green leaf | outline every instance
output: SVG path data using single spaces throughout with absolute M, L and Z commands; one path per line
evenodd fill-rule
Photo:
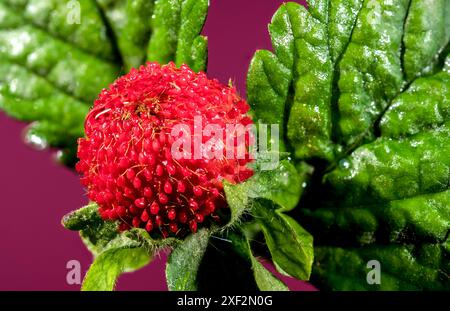
M 450 119 L 450 72 L 442 71 L 436 74 L 416 79 L 407 90 L 394 99 L 391 105 L 380 121 L 380 127 L 381 135 L 385 137 L 397 138 L 403 136 L 408 136 L 416 134 L 424 129 L 431 128 L 435 128 L 441 126 L 445 121 Z
M 307 179 L 309 172 L 304 169 L 300 175 L 290 160 L 286 159 L 279 162 L 280 154 L 269 160 L 278 161 L 277 167 L 272 170 L 264 170 L 260 167 L 267 159 L 266 158 L 258 159 L 254 170 L 255 174 L 248 180 L 242 183 L 232 184 L 224 181 L 224 189 L 227 201 L 231 211 L 231 217 L 228 226 L 232 226 L 238 224 L 242 216 L 249 211 L 253 199 L 264 198 L 273 201 L 279 205 L 281 211 L 291 211 L 298 203 L 302 189 L 302 185 Z M 274 157 L 273 153 L 270 157 Z
M 196 234 L 192 234 L 186 238 L 184 242 L 175 248 L 170 255 L 167 262 L 166 271 L 166 277 L 169 290 L 174 291 L 195 291 L 198 287 L 198 281 L 197 276 L 199 268 L 209 242 L 210 236 L 209 230 L 205 229 L 201 229 Z
M 392 99 L 402 90 L 403 80 L 401 52 L 403 33 L 403 26 L 407 13 L 409 0 L 384 1 L 375 0 L 373 1 L 365 1 L 353 30 L 350 41 L 339 65 L 340 75 L 338 84 L 340 95 L 338 105 L 340 118 L 339 123 L 343 144 L 352 145 L 371 133 L 367 133 Z
M 77 231 L 85 229 L 86 227 L 94 225 L 100 223 L 102 220 L 98 212 L 98 205 L 94 203 L 90 204 L 68 214 L 63 217 L 62 222 L 63 226 L 67 229 Z
M 360 248 L 320 247 L 316 248 L 316 261 L 314 267 L 314 275 L 313 280 L 324 288 L 336 290 L 450 290 L 448 279 L 448 269 L 450 262 L 444 244 L 425 244 L 414 246 L 391 244 L 382 246 L 371 245 Z M 366 278 L 369 271 L 366 264 L 372 260 L 377 260 L 380 264 L 380 284 L 368 284 Z
M 0 5 L 0 88 L 0 110 L 17 119 L 34 123 L 28 128 L 27 141 L 42 149 L 49 146 L 63 149 L 62 163 L 74 165 L 77 139 L 84 135 L 84 120 L 90 107 L 101 90 L 109 85 L 123 72 L 143 64 L 148 58 L 163 63 L 174 61 L 178 64 L 186 63 L 196 70 L 206 70 L 207 40 L 200 35 L 208 7 L 208 1 L 158 0 L 97 0 L 61 1 L 57 0 L 5 0 Z
M 351 204 L 373 204 L 408 198 L 429 193 L 434 193 L 448 190 L 448 171 L 450 167 L 450 159 L 448 155 L 450 151 L 450 123 L 431 131 L 424 131 L 412 137 L 395 140 L 388 137 L 382 137 L 370 144 L 365 145 L 357 149 L 350 157 L 343 159 L 339 168 L 325 176 L 325 185 L 331 188 L 333 196 L 338 197 L 342 205 Z
M 285 149 L 295 155 L 294 167 L 313 167 L 302 183 L 300 203 L 291 213 L 314 237 L 317 253 L 314 281 L 333 289 L 442 289 L 443 281 L 449 273 L 448 255 L 444 251 L 450 228 L 449 192 L 450 150 L 450 73 L 449 42 L 450 26 L 450 1 L 388 0 L 310 0 L 307 10 L 293 3 L 283 4 L 275 15 L 269 28 L 274 52 L 257 51 L 250 67 L 247 84 L 249 100 L 260 122 L 281 124 Z M 382 266 L 390 265 L 383 275 L 385 283 L 377 287 L 368 286 L 365 277 L 367 260 L 382 258 Z M 273 217 L 264 230 L 269 248 L 280 245 L 266 237 L 277 229 L 268 227 L 279 217 Z M 254 211 L 269 211 L 255 204 Z M 305 170 L 297 169 L 302 177 Z
M 223 183 L 224 187 L 224 191 L 226 196 L 227 203 L 231 211 L 231 218 L 227 226 L 232 226 L 239 223 L 241 217 L 249 210 L 248 183 L 232 184 L 225 181 Z
M 66 42 L 70 45 L 82 50 L 101 59 L 112 60 L 116 59 L 113 45 L 107 36 L 107 28 L 104 24 L 93 0 L 77 0 L 78 4 L 55 0 L 40 1 L 42 0 L 3 0 L 2 10 L 8 7 L 7 11 L 3 11 L 2 25 L 9 25 L 13 27 L 19 26 L 17 22 L 24 21 L 28 25 L 32 25 L 33 29 L 41 29 L 57 40 Z
M 141 247 L 146 249 L 149 254 L 156 253 L 158 250 L 175 246 L 180 241 L 174 238 L 160 239 L 153 239 L 144 229 L 136 228 L 120 233 L 118 230 L 118 222 L 103 221 L 98 213 L 98 205 L 93 203 L 82 208 L 65 215 L 62 220 L 63 226 L 70 230 L 79 231 L 82 239 L 94 256 L 97 256 L 108 249 L 126 247 Z
M 91 103 L 96 97 L 102 88 L 109 84 L 119 74 L 119 67 L 108 59 L 99 58 L 97 54 L 77 44 L 81 39 L 70 41 L 65 41 L 59 37 L 63 34 L 56 33 L 52 28 L 53 22 L 58 25 L 67 24 L 66 20 L 67 8 L 62 3 L 53 1 L 54 6 L 49 17 L 50 21 L 46 26 L 40 25 L 34 20 L 39 12 L 27 13 L 26 9 L 29 5 L 24 9 L 13 10 L 14 6 L 9 7 L 4 4 L 0 5 L 0 14 L 12 17 L 15 22 L 1 21 L 0 26 L 0 53 L 3 65 L 9 67 L 13 64 L 25 70 L 34 78 L 42 78 L 50 84 L 55 91 L 63 93 L 72 98 Z M 39 87 L 24 90 L 13 84 L 8 89 L 15 95 L 33 99 L 39 97 L 41 91 Z M 86 13 L 86 18 L 92 15 L 92 21 L 86 19 L 85 23 L 100 23 L 98 12 L 90 14 Z M 81 33 L 88 40 L 96 40 L 98 34 Z M 89 7 L 86 3 L 86 11 L 90 8 L 95 12 L 95 6 Z M 27 14 L 34 14 L 30 18 Z M 13 82 L 14 78 L 8 81 Z M 97 42 L 94 46 L 98 46 Z
M 154 239 L 150 235 L 145 229 L 139 228 L 133 228 L 123 233 L 124 236 L 134 241 L 138 242 L 141 247 L 146 248 L 149 253 L 155 253 L 162 249 L 171 248 L 175 247 L 183 241 L 176 238 Z
M 175 238 L 159 239 L 152 239 L 145 229 L 134 228 L 125 232 L 119 233 L 117 222 L 103 221 L 98 213 L 98 206 L 95 204 L 90 204 L 63 217 L 62 223 L 67 229 L 79 231 L 82 239 L 94 256 L 94 261 L 89 270 L 83 283 L 82 290 L 90 291 L 97 290 L 113 290 L 117 279 L 122 273 L 134 271 L 148 264 L 153 256 L 161 249 L 174 247 L 181 242 Z
M 86 245 L 94 255 L 94 261 L 88 271 L 83 282 L 82 291 L 109 291 L 113 290 L 118 278 L 122 273 L 129 272 L 139 269 L 149 263 L 157 248 L 155 240 L 151 248 L 148 241 L 145 243 L 132 235 L 140 233 L 137 228 L 135 231 L 124 233 L 118 233 L 117 222 L 107 222 L 102 220 L 97 211 L 99 207 L 95 203 L 68 214 L 63 218 L 62 223 L 67 229 L 80 231 L 80 235 Z
M 275 263 L 280 270 L 300 279 L 308 279 L 313 258 L 312 237 L 293 220 L 281 212 L 292 210 L 298 203 L 302 191 L 302 187 L 310 173 L 306 166 L 300 165 L 302 176 L 297 171 L 289 159 L 279 161 L 277 168 L 269 171 L 261 170 L 261 160 L 256 161 L 255 175 L 247 181 L 235 185 L 224 182 L 224 186 L 227 202 L 231 210 L 231 218 L 229 222 L 224 228 L 239 226 L 242 216 L 246 213 L 252 214 L 262 226 L 266 241 Z M 281 291 L 280 285 L 273 277 L 252 255 L 250 249 L 239 238 L 237 242 L 238 248 L 245 258 L 250 261 L 259 288 L 267 290 L 271 285 Z M 282 239 L 278 231 L 286 231 L 287 237 Z M 279 240 L 288 243 L 278 249 Z M 279 155 L 275 158 L 279 159 Z
M 450 164 L 448 155 L 449 137 L 449 72 L 445 69 L 436 74 L 416 79 L 405 92 L 396 97 L 380 121 L 380 138 L 358 148 L 349 156 L 341 161 L 339 166 L 324 177 L 325 200 L 316 200 L 315 206 L 305 209 L 301 218 L 307 229 L 315 234 L 317 243 L 321 245 L 320 249 L 324 256 L 318 273 L 324 286 L 340 289 L 377 289 L 369 286 L 363 279 L 355 281 L 355 274 L 346 273 L 351 263 L 362 274 L 364 260 L 382 258 L 381 265 L 390 267 L 382 277 L 386 280 L 379 289 L 444 289 L 443 275 L 449 274 L 448 257 L 441 256 L 441 266 L 414 263 L 424 247 L 437 247 L 447 238 L 450 227 L 450 197 L 448 175 Z M 392 263 L 390 258 L 384 259 L 385 252 L 390 253 L 392 247 L 402 255 L 401 259 L 412 253 L 410 261 L 400 260 Z M 422 279 L 408 281 L 411 275 L 419 275 Z M 365 249 L 370 249 L 373 258 L 368 259 Z M 412 245 L 415 251 L 405 251 L 406 245 Z M 353 248 L 338 247 L 343 245 L 353 244 Z M 359 250 L 356 245 L 368 245 Z M 329 263 L 339 257 L 334 264 Z
M 65 228 L 80 232 L 80 236 L 88 249 L 92 252 L 94 256 L 97 256 L 110 247 L 110 244 L 114 245 L 118 240 L 122 240 L 123 236 L 119 234 L 116 222 L 103 221 L 98 213 L 98 208 L 97 204 L 90 204 L 90 205 L 70 213 L 68 215 L 64 216 L 62 222 Z M 131 246 L 139 246 L 137 242 L 127 239 Z
M 253 176 L 252 178 L 245 182 L 247 189 L 247 193 L 248 197 L 253 199 L 260 198 L 264 198 L 272 201 L 280 205 L 280 210 L 285 211 L 289 211 L 297 206 L 300 196 L 303 182 L 306 180 L 307 175 L 305 174 L 300 175 L 290 160 L 281 160 L 275 169 L 271 170 L 257 170 L 258 173 Z
M 146 59 L 146 51 L 148 43 L 152 33 L 151 22 L 154 6 L 154 0 L 96 0 L 101 9 L 104 13 L 114 34 L 114 37 L 127 72 L 132 68 L 136 68 L 144 63 Z
M 82 287 L 82 291 L 112 291 L 118 278 L 122 273 L 134 271 L 141 268 L 146 265 L 151 261 L 151 257 L 145 248 L 128 248 L 124 247 L 122 248 L 112 248 L 100 254 L 94 261 L 86 275 Z
M 333 64 L 339 63 L 342 53 L 346 50 L 359 13 L 362 7 L 364 0 L 333 0 L 329 2 L 329 17 L 328 24 L 329 44 L 330 52 Z M 314 3 L 311 0 L 310 3 Z
M 29 130 L 28 137 L 33 138 L 40 143 L 40 148 L 48 145 L 73 148 L 77 138 L 83 135 L 83 122 L 89 107 L 101 89 L 110 83 L 118 75 L 120 67 L 114 63 L 115 58 L 112 45 L 106 35 L 106 28 L 102 22 L 101 16 L 92 2 L 84 0 L 79 2 L 82 12 L 83 23 L 77 24 L 67 22 L 72 13 L 66 2 L 56 1 L 21 1 L 7 0 L 0 4 L 0 71 L 0 109 L 17 119 L 27 121 L 37 121 Z
M 234 246 L 243 257 L 250 261 L 256 283 L 259 289 L 263 291 L 287 291 L 289 290 L 283 282 L 278 279 L 259 262 L 258 259 L 253 256 L 251 249 L 250 244 L 248 240 L 244 235 L 235 233 L 231 233 L 227 236 L 232 242 Z
M 254 109 L 257 120 L 267 124 L 280 124 L 282 138 L 288 136 L 290 144 L 294 146 L 295 156 L 299 158 L 310 158 L 316 156 L 328 159 L 332 157 L 333 150 L 330 139 L 331 131 L 331 107 L 329 103 L 331 92 L 331 75 L 332 69 L 329 52 L 327 45 L 326 26 L 323 22 L 324 16 L 315 12 L 310 13 L 301 5 L 294 3 L 287 3 L 282 5 L 273 18 L 269 27 L 275 54 L 267 51 L 257 51 L 250 65 L 247 81 L 248 99 Z M 286 115 L 287 110 L 291 115 Z
M 450 19 L 446 11 L 446 7 L 450 6 L 449 0 L 424 1 L 416 0 L 412 0 L 405 25 L 405 32 L 403 37 L 403 41 L 405 49 L 404 60 L 404 69 L 407 81 L 410 81 L 427 70 L 429 70 L 429 66 L 438 60 L 436 57 L 447 42 L 449 37 L 446 33 L 446 19 Z
M 256 258 L 252 257 L 252 264 L 254 276 L 259 289 L 262 291 L 289 291 L 288 287 L 278 279 L 259 262 Z
M 199 35 L 205 22 L 208 8 L 208 1 L 178 0 L 96 0 L 104 12 L 114 33 L 115 39 L 127 70 L 143 64 L 145 60 L 156 61 L 163 64 L 173 61 L 178 65 L 187 64 L 195 71 L 206 70 L 207 54 L 207 41 L 206 37 Z
M 151 23 L 153 33 L 148 46 L 148 60 L 163 63 L 174 61 L 178 65 L 187 64 L 195 71 L 205 70 L 206 66 L 207 52 L 207 39 L 199 34 L 203 27 L 206 18 L 208 7 L 208 0 L 157 0 L 155 4 L 154 13 Z
M 273 260 L 277 268 L 282 272 L 299 279 L 306 280 L 310 277 L 312 263 L 314 258 L 313 251 L 313 237 L 307 232 L 293 219 L 277 210 L 278 207 L 271 201 L 260 199 L 255 202 L 252 210 L 257 220 L 261 225 L 267 245 L 269 249 Z

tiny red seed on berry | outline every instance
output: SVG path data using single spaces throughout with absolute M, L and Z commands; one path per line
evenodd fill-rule
M 195 186 L 194 188 L 193 186 L 193 191 L 194 195 L 198 197 L 201 196 L 202 196 L 203 192 L 201 188 L 197 186 Z
M 92 201 L 98 201 L 96 200 L 97 196 L 97 193 L 95 191 L 91 190 L 90 190 L 88 194 L 88 198 Z
M 184 193 L 186 190 L 186 186 L 184 182 L 182 181 L 178 181 L 177 184 L 177 191 L 181 193 Z
M 140 199 L 136 199 L 134 202 L 137 207 L 142 209 L 143 208 L 147 205 L 146 204 L 145 198 L 138 198 Z
M 152 147 L 153 151 L 158 152 L 160 151 L 160 144 L 158 140 L 154 140 L 152 143 Z
M 109 219 L 112 220 L 117 220 L 118 218 L 118 214 L 116 208 L 112 209 L 109 212 Z
M 138 162 L 139 158 L 138 159 L 138 155 L 135 150 L 131 150 L 130 154 L 130 158 L 135 162 Z
M 202 223 L 204 220 L 204 216 L 201 214 L 197 213 L 195 216 L 195 219 L 197 223 Z
M 170 220 L 175 220 L 176 218 L 176 211 L 173 209 L 169 209 L 167 213 L 167 218 Z
M 149 165 L 154 166 L 156 163 L 156 158 L 155 154 L 151 153 L 149 154 L 148 154 L 147 158 L 148 164 L 151 164 Z
M 212 188 L 211 191 L 211 195 L 215 198 L 217 198 L 220 194 L 219 190 L 216 188 Z
M 128 224 L 124 223 L 120 223 L 119 226 L 119 232 L 123 232 L 129 230 L 130 228 L 130 226 Z
M 198 204 L 194 199 L 190 199 L 189 203 L 189 207 L 194 211 L 198 210 L 199 208 Z
M 206 175 L 200 175 L 199 177 L 198 175 L 199 183 L 204 184 L 208 181 L 206 180 L 208 180 Z
M 139 218 L 140 217 L 135 216 L 132 221 L 132 223 L 133 227 L 137 228 L 139 227 L 141 222 Z
M 161 227 L 161 226 L 163 223 L 161 216 L 157 215 L 155 218 L 155 223 L 157 227 Z
M 215 206 L 214 202 L 210 201 L 207 201 L 205 204 L 206 207 L 209 213 L 213 213 L 215 210 Z
M 152 172 L 147 168 L 146 167 L 143 171 L 143 174 L 145 178 L 147 181 L 151 181 L 153 176 Z
M 188 218 L 185 212 L 183 211 L 182 211 L 178 213 L 178 219 L 180 223 L 185 224 L 187 222 L 187 218 Z
M 133 169 L 128 169 L 126 174 L 127 178 L 131 181 L 133 181 L 135 176 L 135 173 Z
M 166 229 L 162 228 L 161 227 L 160 231 L 163 238 L 167 238 L 169 235 Z
M 164 171 L 163 167 L 161 167 L 163 166 L 159 164 L 156 166 L 155 173 L 158 177 L 161 177 L 163 175 Z
M 150 207 L 150 212 L 151 214 L 156 215 L 159 213 L 159 207 L 158 203 L 154 202 L 153 202 Z
M 197 232 L 197 223 L 193 220 L 192 219 L 189 223 L 189 227 L 192 232 L 195 233 Z
M 168 181 L 166 181 L 164 185 L 164 192 L 168 194 L 171 194 L 173 189 L 172 188 L 172 184 Z
M 151 198 L 153 196 L 153 192 L 151 188 L 149 187 L 145 187 L 143 191 L 144 197 L 149 198 Z
M 134 215 L 135 215 L 139 214 L 140 210 L 141 209 L 138 209 L 135 205 L 131 205 L 129 208 L 130 213 Z
M 183 167 L 184 168 L 180 168 L 180 170 L 181 174 L 185 177 L 190 177 L 192 174 L 189 170 Z
M 168 203 L 168 198 L 166 194 L 162 193 L 160 193 L 158 197 L 159 202 L 162 204 L 163 204 L 163 205 Z
M 124 169 L 128 167 L 130 162 L 128 159 L 129 158 L 123 157 L 119 160 L 119 164 L 118 164 L 121 169 Z
M 144 210 L 142 213 L 140 218 L 143 222 L 147 222 L 149 219 L 149 215 L 147 211 L 148 210 Z
M 134 191 L 131 189 L 127 187 L 125 188 L 124 189 L 124 196 L 128 198 L 133 198 L 134 196 Z
M 139 163 L 143 164 L 147 163 L 147 158 L 146 154 L 142 152 L 141 154 L 140 152 L 138 159 L 139 159 Z
M 164 133 L 163 133 L 159 135 L 159 140 L 161 144 L 164 144 L 166 141 L 166 137 Z
M 146 231 L 151 232 L 153 229 L 153 224 L 151 220 L 148 220 L 146 225 L 145 227 Z
M 246 114 L 249 111 L 250 107 L 245 101 L 239 101 L 236 105 L 237 109 L 239 109 L 239 110 L 242 114 Z
M 117 209 L 117 213 L 119 217 L 125 217 L 126 215 L 126 211 L 125 207 L 121 206 L 119 206 L 115 209 Z
M 142 184 L 142 182 L 140 178 L 139 177 L 135 177 L 133 181 L 133 186 L 138 189 L 141 188 Z
M 169 228 L 172 233 L 176 233 L 178 231 L 178 227 L 176 223 L 170 223 L 169 226 Z
M 176 169 L 175 165 L 169 163 L 166 167 L 167 171 L 170 175 L 174 175 L 176 173 Z
M 113 194 L 109 192 L 105 192 L 104 197 L 105 202 L 110 203 L 115 199 L 113 198 L 115 198 Z
M 145 139 L 144 142 L 143 146 L 144 150 L 148 152 L 152 152 L 152 140 L 150 139 Z

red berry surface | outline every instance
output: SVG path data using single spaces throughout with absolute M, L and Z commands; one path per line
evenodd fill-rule
M 233 87 L 221 85 L 216 79 L 208 79 L 204 72 L 196 73 L 183 64 L 179 69 L 172 63 L 162 66 L 157 63 L 148 63 L 115 81 L 109 88 L 102 91 L 85 121 L 85 138 L 79 139 L 77 171 L 82 175 L 81 181 L 88 191 L 88 198 L 99 205 L 99 212 L 104 220 L 119 221 L 119 230 L 126 230 L 135 227 L 142 228 L 154 235 L 165 237 L 172 236 L 182 236 L 219 219 L 218 212 L 227 207 L 223 191 L 223 179 L 236 184 L 247 179 L 253 174 L 247 165 L 251 160 L 246 147 L 244 158 L 236 159 L 239 139 L 234 139 L 230 145 L 225 143 L 227 125 L 246 125 L 253 124 L 247 113 L 250 106 L 239 97 Z M 222 156 L 213 158 L 204 156 L 194 158 L 195 143 L 205 144 L 212 137 L 205 135 L 197 136 L 194 118 L 200 118 L 203 128 L 209 124 L 214 124 L 223 130 Z M 189 156 L 181 158 L 172 156 L 172 144 L 182 136 L 174 136 L 172 131 L 177 124 L 186 126 L 190 129 L 191 148 L 185 150 L 183 145 L 177 150 L 181 153 Z M 245 142 L 247 147 L 252 135 L 245 133 Z M 235 136 L 243 135 L 234 131 Z

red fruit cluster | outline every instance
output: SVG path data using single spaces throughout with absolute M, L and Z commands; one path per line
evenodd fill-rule
M 158 63 L 148 63 L 115 81 L 109 88 L 102 91 L 85 121 L 86 137 L 79 140 L 77 171 L 82 174 L 81 182 L 88 189 L 88 198 L 99 204 L 99 212 L 104 220 L 119 220 L 119 230 L 127 230 L 132 227 L 145 228 L 148 232 L 165 237 L 186 235 L 189 231 L 196 232 L 200 224 L 219 219 L 218 210 L 227 206 L 224 198 L 222 181 L 239 182 L 249 178 L 253 172 L 245 166 L 250 160 L 247 150 L 244 159 L 229 159 L 225 157 L 227 150 L 223 150 L 224 158 L 177 159 L 172 156 L 171 148 L 176 138 L 171 133 L 174 126 L 182 123 L 190 128 L 194 142 L 194 117 L 201 117 L 203 126 L 214 123 L 225 129 L 227 124 L 249 125 L 253 122 L 247 115 L 249 105 L 237 95 L 233 87 L 223 86 L 216 80 L 209 80 L 204 72 L 196 73 L 184 65 L 178 68 L 172 63 L 161 67 Z M 237 139 L 231 148 L 237 149 Z M 202 143 L 211 138 L 203 137 Z

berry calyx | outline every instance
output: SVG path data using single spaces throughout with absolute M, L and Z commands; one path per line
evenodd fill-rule
M 252 160 L 246 148 L 243 157 L 237 157 L 240 131 L 234 131 L 231 145 L 226 136 L 228 125 L 252 125 L 252 120 L 247 115 L 249 105 L 238 96 L 234 87 L 221 85 L 216 79 L 208 79 L 204 72 L 196 73 L 183 64 L 179 69 L 172 63 L 162 66 L 157 63 L 148 63 L 115 81 L 109 88 L 102 91 L 86 119 L 85 124 L 86 137 L 79 140 L 77 171 L 82 174 L 81 183 L 86 186 L 89 199 L 99 204 L 99 213 L 104 220 L 118 221 L 120 231 L 135 227 L 144 229 L 153 235 L 164 237 L 186 235 L 189 231 L 196 232 L 199 228 L 219 219 L 218 211 L 227 207 L 223 191 L 223 179 L 236 184 L 252 176 L 252 171 L 246 165 Z M 198 119 L 204 128 L 210 124 L 223 131 L 222 143 L 208 145 L 212 135 L 198 136 Z M 247 134 L 245 139 L 246 147 L 251 141 Z M 200 158 L 195 151 L 200 143 Z M 184 133 L 174 130 L 182 125 Z M 176 142 L 183 142 L 173 148 Z

